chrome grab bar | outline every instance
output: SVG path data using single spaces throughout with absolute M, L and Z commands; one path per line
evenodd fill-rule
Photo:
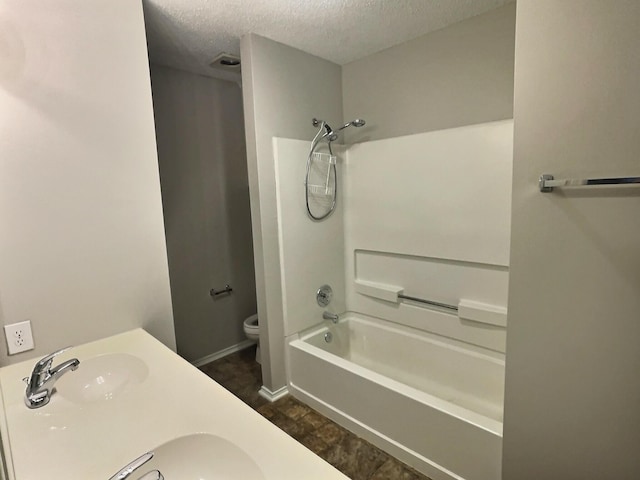
M 544 174 L 539 177 L 539 186 L 540 192 L 552 192 L 554 188 L 586 186 L 605 185 L 621 185 L 640 184 L 640 177 L 628 177 L 606 178 L 580 179 L 554 179 L 554 175 Z
M 396 298 L 404 299 L 433 306 L 458 312 L 458 307 L 453 305 L 446 304 L 429 300 L 423 299 L 402 294 L 398 294 Z

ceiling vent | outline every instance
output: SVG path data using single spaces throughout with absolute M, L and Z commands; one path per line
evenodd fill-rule
M 210 64 L 211 67 L 217 69 L 224 70 L 224 71 L 240 73 L 241 69 L 241 64 L 240 57 L 230 54 L 224 53 L 220 53 Z

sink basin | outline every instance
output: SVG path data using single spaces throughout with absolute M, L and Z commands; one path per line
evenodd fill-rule
M 202 433 L 180 437 L 163 444 L 152 450 L 154 455 L 152 459 L 137 469 L 133 477 L 138 478 L 153 470 L 157 470 L 161 472 L 165 479 L 196 480 L 264 480 L 265 478 L 260 468 L 250 456 L 235 444 L 221 437 L 214 435 Z
M 122 353 L 95 356 L 85 360 L 81 359 L 80 365 L 76 371 L 67 373 L 59 379 L 56 385 L 57 394 L 74 403 L 89 403 L 112 400 L 131 387 L 144 381 L 148 374 L 148 367 L 142 360 L 133 355 Z

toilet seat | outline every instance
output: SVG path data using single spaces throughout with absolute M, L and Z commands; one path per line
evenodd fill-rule
M 244 325 L 245 331 L 249 331 L 253 333 L 259 333 L 258 316 L 257 314 L 254 314 L 244 320 Z
M 243 328 L 245 333 L 249 339 L 255 341 L 259 340 L 259 334 L 258 315 L 254 314 L 244 320 L 243 324 Z
M 250 316 L 244 320 L 243 325 L 243 329 L 248 339 L 254 342 L 257 342 L 256 357 L 256 362 L 261 363 L 260 347 L 259 340 L 259 334 L 258 313 Z

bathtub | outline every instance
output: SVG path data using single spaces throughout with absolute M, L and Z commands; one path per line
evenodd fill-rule
M 504 356 L 452 341 L 424 332 L 366 316 L 349 314 L 336 325 L 328 323 L 290 339 L 287 347 L 289 387 L 292 394 L 349 429 L 435 480 L 454 479 L 481 480 L 499 480 L 501 476 L 502 414 L 504 382 Z

